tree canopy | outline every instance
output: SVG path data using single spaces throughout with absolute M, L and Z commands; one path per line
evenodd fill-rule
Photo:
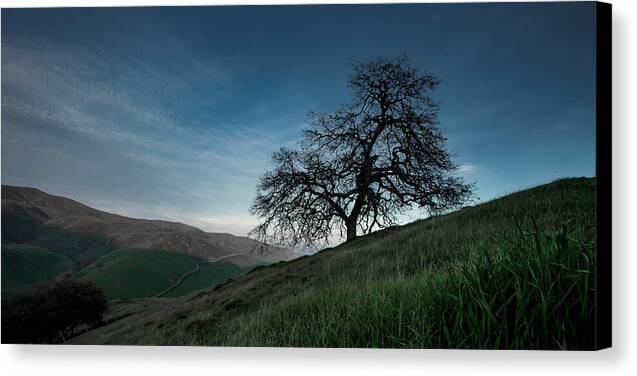
M 458 168 L 453 162 L 438 120 L 439 105 L 430 96 L 440 82 L 433 74 L 418 72 L 405 57 L 393 59 L 380 57 L 371 61 L 355 63 L 347 84 L 352 96 L 351 102 L 331 113 L 315 112 L 309 113 L 309 124 L 297 149 L 282 148 L 273 155 L 274 169 L 261 176 L 251 210 L 261 222 L 250 234 L 264 241 L 291 245 L 324 243 L 336 234 L 351 240 L 360 234 L 395 224 L 399 215 L 416 206 L 431 212 L 445 210 L 461 206 L 471 198 L 473 186 L 454 173 Z

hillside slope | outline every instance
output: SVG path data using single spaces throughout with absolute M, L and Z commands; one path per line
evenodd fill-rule
M 246 255 L 237 263 L 246 264 L 255 263 L 259 261 L 278 261 L 291 259 L 295 256 L 290 250 L 271 246 L 264 255 L 252 256 L 252 251 L 258 243 L 252 239 L 221 233 L 208 233 L 185 224 L 155 220 L 135 219 L 112 214 L 97 210 L 67 198 L 51 195 L 34 188 L 17 187 L 2 185 L 2 238 L 15 243 L 37 245 L 65 255 L 83 267 L 114 249 L 147 249 L 183 253 L 205 260 L 232 254 Z
M 73 268 L 73 263 L 70 259 L 41 247 L 33 246 L 26 246 L 3 242 L 1 255 L 2 261 L 2 290 L 6 289 L 19 288 L 41 283 L 51 282 L 59 275 Z
M 169 287 L 181 278 L 181 276 L 196 267 L 200 260 L 187 254 L 155 250 L 135 249 L 119 249 L 100 258 L 88 267 L 75 274 L 75 278 L 84 279 L 94 282 L 102 289 L 108 299 L 122 299 L 152 297 Z
M 580 178 L 561 180 L 448 214 L 377 232 L 314 255 L 257 269 L 217 287 L 176 299 L 147 300 L 111 308 L 122 318 L 75 338 L 70 342 L 81 344 L 118 344 L 352 347 L 592 349 L 595 281 L 595 179 Z

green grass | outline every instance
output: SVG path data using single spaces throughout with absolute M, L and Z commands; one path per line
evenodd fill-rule
M 160 321 L 150 322 L 142 315 L 121 325 L 137 329 L 108 336 L 108 343 L 177 344 L 236 346 L 378 347 L 411 348 L 592 349 L 595 273 L 595 180 L 582 178 L 561 180 L 446 215 L 434 217 L 372 234 L 315 255 L 258 269 L 197 297 L 163 307 Z
M 207 264 L 202 264 L 199 271 L 186 277 L 180 285 L 161 296 L 164 297 L 178 297 L 206 288 L 212 287 L 224 282 L 230 278 L 235 277 L 244 273 L 250 269 L 243 268 L 228 262 L 217 262 L 219 263 Z
M 172 252 L 153 250 L 121 249 L 112 252 L 100 258 L 89 266 L 77 273 L 77 277 L 95 282 L 103 290 L 109 299 L 122 299 L 151 297 L 169 287 L 178 280 L 185 273 L 195 268 L 200 259 L 189 255 Z
M 596 240 L 595 235 L 595 179 L 578 178 L 561 180 L 448 214 L 377 232 L 311 256 L 259 268 L 216 287 L 187 297 L 148 305 L 144 310 L 78 338 L 77 343 L 180 345 L 434 348 L 577 349 L 591 349 L 593 345 Z
M 90 235 L 80 235 L 75 233 L 71 233 L 53 227 L 41 226 L 38 230 L 36 236 L 27 243 L 31 245 L 41 246 L 63 255 L 74 261 L 79 269 L 84 268 L 97 259 L 117 249 L 112 243 L 102 237 Z
M 481 252 L 470 256 L 468 260 L 430 271 L 406 275 L 398 271 L 394 277 L 360 283 L 342 280 L 334 284 L 311 288 L 278 304 L 265 307 L 239 320 L 231 320 L 222 331 L 224 344 L 235 346 L 351 347 L 404 348 L 470 348 L 515 349 L 535 348 L 548 349 L 590 348 L 594 345 L 593 326 L 594 244 L 576 240 L 566 222 L 559 228 L 542 232 L 536 229 L 513 235 L 498 247 L 481 246 Z
M 41 247 L 15 244 L 7 242 L 3 242 L 1 255 L 2 261 L 2 290 L 24 287 L 52 281 L 61 274 L 72 269 L 74 265 L 72 261 L 66 257 Z

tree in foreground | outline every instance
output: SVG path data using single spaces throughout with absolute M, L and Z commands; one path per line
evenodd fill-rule
M 261 176 L 251 211 L 261 222 L 250 234 L 263 242 L 285 244 L 292 246 L 300 244 L 311 245 L 328 242 L 335 234 L 350 241 L 360 233 L 366 233 L 395 224 L 399 215 L 414 207 L 422 208 L 431 213 L 459 207 L 471 198 L 472 186 L 453 174 L 458 167 L 453 163 L 438 121 L 438 104 L 430 97 L 440 81 L 431 74 L 418 72 L 406 58 L 390 59 L 380 57 L 371 61 L 354 64 L 348 83 L 352 96 L 352 101 L 333 113 L 310 113 L 310 124 L 297 150 L 282 148 L 273 155 L 274 169 Z

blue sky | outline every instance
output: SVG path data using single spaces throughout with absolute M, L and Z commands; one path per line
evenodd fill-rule
M 181 221 L 207 230 L 244 234 L 257 222 L 248 212 L 259 176 L 271 166 L 270 155 L 281 146 L 293 146 L 299 139 L 309 111 L 332 111 L 350 98 L 345 84 L 351 61 L 406 54 L 415 66 L 440 76 L 441 84 L 434 97 L 441 103 L 440 120 L 463 176 L 475 183 L 481 201 L 564 176 L 595 176 L 594 69 L 595 3 L 496 4 L 234 7 L 112 8 L 2 10 L 2 184 L 34 186 L 51 193 L 67 196 L 97 208 L 128 216 Z

